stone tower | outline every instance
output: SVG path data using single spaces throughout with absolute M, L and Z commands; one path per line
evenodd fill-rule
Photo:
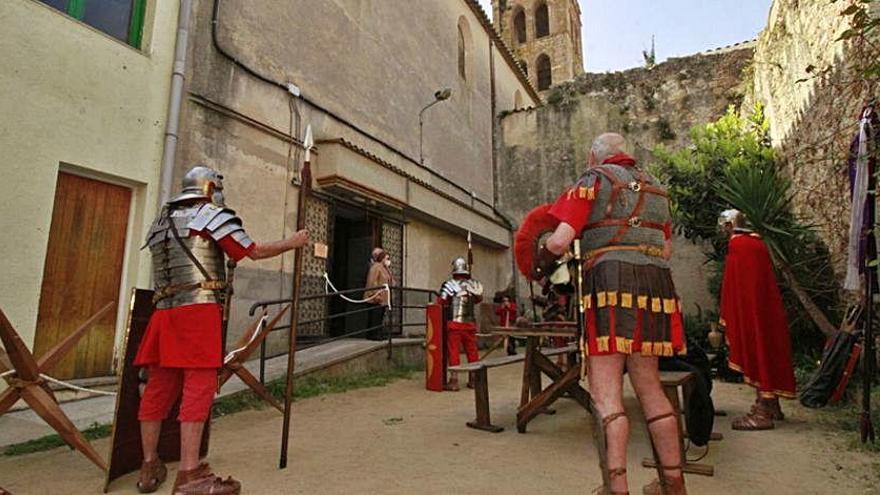
M 492 0 L 494 24 L 502 38 L 512 50 L 526 71 L 532 84 L 542 93 L 551 86 L 574 78 L 584 72 L 582 51 L 580 9 L 578 0 Z

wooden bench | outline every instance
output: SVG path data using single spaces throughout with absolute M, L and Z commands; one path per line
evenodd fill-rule
M 504 428 L 491 423 L 490 417 L 488 383 L 488 369 L 525 361 L 525 355 L 518 354 L 510 356 L 505 356 L 449 367 L 448 371 L 459 372 L 468 372 L 472 374 L 474 393 L 476 416 L 475 420 L 465 423 L 469 427 L 495 433 L 501 432 Z M 552 356 L 571 353 L 577 350 L 577 345 L 571 345 L 564 347 L 542 349 L 542 354 L 546 356 Z
M 714 476 L 714 465 L 697 463 L 687 461 L 684 439 L 687 435 L 685 424 L 685 415 L 687 401 L 693 381 L 696 377 L 695 373 L 684 371 L 660 371 L 661 381 L 665 394 L 669 400 L 679 420 L 679 445 L 682 459 L 684 463 L 683 472 L 708 476 Z M 657 468 L 656 460 L 646 457 L 642 462 L 643 467 Z M 709 440 L 719 440 L 723 438 L 720 434 L 713 432 Z M 679 390 L 684 401 L 680 397 Z

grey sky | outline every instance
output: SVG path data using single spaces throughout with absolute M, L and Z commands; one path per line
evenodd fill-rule
M 643 64 L 642 51 L 650 48 L 652 35 L 656 36 L 656 50 L 658 62 L 670 57 L 686 55 L 755 38 L 765 25 L 772 0 L 580 0 L 582 15 L 584 54 L 586 70 L 590 72 L 601 72 L 626 69 Z M 491 17 L 491 0 L 479 0 L 485 10 Z

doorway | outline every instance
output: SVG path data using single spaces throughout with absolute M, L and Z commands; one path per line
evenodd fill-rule
M 380 222 L 366 212 L 349 206 L 336 204 L 332 216 L 332 235 L 329 277 L 339 291 L 365 287 L 372 248 L 378 244 Z M 367 314 L 363 312 L 329 320 L 329 334 L 334 337 L 350 332 L 366 328 Z M 328 315 L 364 309 L 365 305 L 346 302 L 337 296 L 329 301 Z M 347 295 L 353 299 L 363 298 L 362 292 Z
M 60 172 L 58 176 L 43 275 L 34 346 L 34 354 L 40 357 L 110 301 L 118 301 L 120 288 L 132 191 L 125 187 L 67 173 Z M 91 328 L 70 354 L 53 369 L 53 377 L 64 379 L 111 375 L 117 312 L 112 311 Z

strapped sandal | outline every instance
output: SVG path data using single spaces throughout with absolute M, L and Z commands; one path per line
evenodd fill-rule
M 140 493 L 152 493 L 156 491 L 165 480 L 167 476 L 167 469 L 163 462 L 158 458 L 148 462 L 146 461 L 141 465 L 139 480 L 135 485 Z
M 772 416 L 768 411 L 763 410 L 763 406 L 758 406 L 753 411 L 746 415 L 734 419 L 731 424 L 732 430 L 745 431 L 755 431 L 770 430 L 776 428 Z
M 650 425 L 662 420 L 671 418 L 676 420 L 676 429 L 680 428 L 676 412 L 671 412 L 662 414 L 646 419 L 652 446 L 652 449 L 655 459 L 658 478 L 647 485 L 643 487 L 643 495 L 687 495 L 683 474 L 683 464 L 671 465 L 662 465 L 660 461 L 659 456 L 653 444 L 653 435 L 650 429 Z M 671 477 L 667 475 L 667 471 L 674 471 L 678 470 L 680 474 L 676 477 Z M 682 463 L 685 459 L 681 459 Z
M 605 464 L 606 458 L 605 447 L 607 443 L 607 439 L 603 439 L 600 454 L 600 468 L 603 473 L 603 485 L 594 490 L 594 495 L 629 495 L 629 492 L 611 491 L 610 486 L 611 480 L 618 477 L 626 475 L 627 470 L 625 467 L 611 468 L 607 468 Z M 601 423 L 603 436 L 608 425 L 618 419 L 627 417 L 624 411 L 610 414 L 602 418 Z
M 678 477 L 669 477 L 664 475 L 662 478 L 656 479 L 649 484 L 643 487 L 643 495 L 687 495 L 684 479 L 682 475 Z M 682 465 L 674 466 L 660 466 L 660 470 L 682 470 Z
M 207 463 L 203 463 L 193 470 L 178 471 L 172 495 L 239 495 L 241 490 L 241 483 L 230 477 L 224 479 L 211 473 L 210 467 Z

